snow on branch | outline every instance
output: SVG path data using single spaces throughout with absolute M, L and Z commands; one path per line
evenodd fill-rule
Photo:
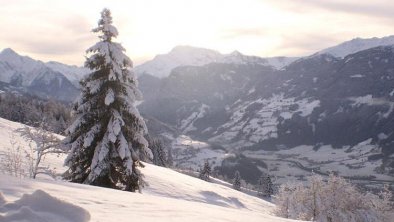
M 105 99 L 105 105 L 109 106 L 110 104 L 114 102 L 115 98 L 115 95 L 113 90 L 112 89 L 108 89 Z
M 99 131 L 101 127 L 101 124 L 99 123 L 95 125 L 94 125 L 90 130 L 85 136 L 83 146 L 84 147 L 86 148 L 90 146 L 94 139 L 94 138 Z

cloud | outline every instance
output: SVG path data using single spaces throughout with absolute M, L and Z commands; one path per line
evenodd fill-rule
M 266 35 L 270 34 L 269 32 L 262 28 L 237 28 L 235 29 L 229 29 L 222 31 L 222 35 L 221 37 L 225 39 L 237 38 L 244 37 L 257 37 Z
M 78 35 L 85 33 L 89 33 L 96 25 L 97 24 L 91 24 L 86 18 L 82 16 L 77 14 L 72 14 L 74 15 L 71 15 L 66 18 L 62 19 L 59 23 L 62 27 L 62 29 L 65 29 L 71 33 Z
M 86 44 L 90 39 L 89 37 L 83 38 L 74 38 L 73 41 L 70 41 L 71 37 L 65 37 L 65 36 L 54 39 L 42 38 L 23 38 L 19 37 L 11 37 L 15 42 L 10 44 L 12 44 L 19 48 L 24 48 L 26 52 L 38 54 L 49 55 L 58 55 L 78 52 L 82 54 L 84 53 L 84 46 L 86 49 Z
M 10 47 L 18 51 L 31 55 L 38 56 L 38 59 L 51 60 L 63 60 L 67 57 L 66 61 L 75 64 L 81 64 L 83 60 L 83 56 L 87 48 L 92 44 L 97 41 L 95 35 L 90 32 L 95 24 L 90 24 L 86 18 L 80 15 L 70 14 L 64 17 L 56 16 L 56 14 L 45 11 L 36 11 L 37 15 L 33 19 L 28 15 L 15 19 L 14 23 L 0 22 L 3 31 L 0 34 L 1 43 L 4 47 Z M 74 55 L 80 55 L 78 57 Z
M 273 1 L 269 1 L 271 5 L 278 6 L 294 12 L 304 12 L 309 11 L 314 9 L 318 9 L 327 10 L 331 12 L 339 12 L 359 15 L 371 17 L 394 19 L 393 10 L 394 12 L 394 2 L 390 0 L 379 0 L 375 1 L 365 0 L 349 0 L 345 1 L 341 0 L 293 0 Z
M 338 37 L 332 36 L 314 34 L 302 33 L 297 34 L 288 35 L 290 34 L 282 35 L 282 42 L 274 50 L 278 55 L 297 56 L 303 56 L 317 52 L 328 47 L 333 46 L 337 44 L 341 41 Z

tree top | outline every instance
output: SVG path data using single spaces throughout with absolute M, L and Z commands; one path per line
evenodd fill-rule
M 101 33 L 103 34 L 98 37 L 104 41 L 111 41 L 112 37 L 116 38 L 118 36 L 118 32 L 116 28 L 112 24 L 112 20 L 111 11 L 108 9 L 106 8 L 105 7 L 101 13 L 101 18 L 98 22 L 98 27 L 93 29 L 92 31 L 96 33 Z

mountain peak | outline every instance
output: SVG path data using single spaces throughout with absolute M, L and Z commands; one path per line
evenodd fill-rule
M 155 76 L 160 78 L 168 76 L 171 72 L 172 69 L 178 66 L 191 65 L 198 66 L 207 64 L 219 60 L 222 56 L 218 51 L 212 50 L 204 48 L 194 47 L 185 45 L 181 45 L 173 48 L 169 53 L 157 55 L 154 59 L 138 66 L 134 70 L 139 74 L 147 73 Z
M 5 62 L 6 62 L 14 67 L 18 67 L 26 71 L 27 70 L 33 67 L 37 67 L 37 65 L 43 66 L 42 62 L 38 60 L 35 60 L 27 56 L 23 56 L 14 51 L 13 49 L 9 48 L 4 48 L 0 53 L 0 61 Z
M 16 53 L 13 49 L 9 48 L 7 48 L 3 49 L 0 53 L 0 55 L 7 56 L 18 56 L 20 55 Z
M 195 47 L 187 45 L 177 45 L 179 46 L 175 46 L 171 51 L 172 52 L 183 51 L 187 51 L 195 49 L 197 49 L 197 47 Z
M 219 55 L 220 53 L 214 50 L 198 47 L 191 46 L 185 45 L 177 45 L 179 46 L 175 46 L 169 53 L 170 54 L 197 54 L 201 55 L 208 54 L 215 54 Z
M 237 50 L 236 50 L 232 52 L 228 55 L 236 56 L 240 56 L 244 55 Z

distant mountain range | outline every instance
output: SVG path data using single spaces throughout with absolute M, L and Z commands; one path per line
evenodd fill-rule
M 27 56 L 21 56 L 11 49 L 7 48 L 0 52 L 0 81 L 2 82 L 0 90 L 5 91 L 12 89 L 14 91 L 21 91 L 34 94 L 44 98 L 52 98 L 67 101 L 73 101 L 79 93 L 79 80 L 90 71 L 86 68 L 68 65 L 52 61 L 45 63 L 31 58 Z M 144 74 L 148 74 L 155 77 L 163 78 L 169 76 L 174 68 L 182 66 L 201 66 L 214 63 L 267 66 L 278 70 L 282 69 L 300 58 L 294 57 L 268 57 L 264 58 L 256 56 L 250 56 L 244 55 L 237 51 L 229 54 L 222 54 L 213 50 L 188 46 L 177 46 L 167 54 L 158 55 L 153 59 L 135 67 L 135 71 L 140 77 Z M 390 45 L 394 44 L 394 35 L 382 38 L 377 38 L 365 39 L 357 38 L 323 50 L 317 53 L 327 53 L 337 57 L 343 57 L 352 53 L 377 46 Z
M 142 113 L 168 125 L 196 140 L 207 142 L 213 147 L 213 151 L 195 148 L 186 152 L 184 148 L 173 152 L 178 160 L 192 164 L 199 160 L 208 159 L 218 165 L 222 173 L 230 177 L 235 167 L 243 169 L 248 168 L 247 172 L 269 171 L 275 168 L 278 177 L 288 177 L 280 173 L 286 172 L 289 163 L 295 165 L 299 172 L 291 175 L 295 177 L 302 175 L 302 171 L 313 170 L 323 175 L 333 171 L 349 178 L 367 183 L 373 179 L 374 183 L 389 181 L 394 179 L 394 93 L 394 47 L 385 41 L 388 45 L 364 49 L 367 44 L 360 44 L 360 40 L 347 42 L 344 49 L 339 46 L 330 50 L 340 51 L 344 57 L 336 56 L 322 52 L 306 57 L 301 58 L 280 69 L 259 63 L 231 63 L 215 62 L 204 65 L 179 66 L 173 69 L 168 77 L 160 78 L 148 75 L 140 76 L 140 86 L 146 99 L 139 107 Z M 238 157 L 223 160 L 223 154 L 227 153 L 236 153 Z M 357 44 L 361 50 L 354 53 Z M 217 152 L 218 147 L 223 151 Z
M 287 57 L 283 56 L 277 57 L 268 57 L 248 56 L 236 51 L 229 54 L 222 54 L 213 50 L 188 46 L 177 46 L 168 53 L 158 55 L 153 59 L 135 67 L 135 72 L 140 75 L 149 74 L 161 78 L 168 76 L 174 68 L 181 66 L 200 66 L 212 63 L 241 64 L 254 64 L 266 66 L 269 66 L 275 69 L 281 69 L 298 59 L 301 57 Z M 330 54 L 336 57 L 345 57 L 345 56 L 359 51 L 378 46 L 394 45 L 394 36 L 387 36 L 389 37 L 367 39 L 357 38 L 317 52 L 323 54 Z
M 216 150 L 197 149 L 189 150 L 183 148 L 172 153 L 178 160 L 194 162 L 204 159 L 211 159 L 221 172 L 230 176 L 232 167 L 237 166 L 247 172 L 261 172 L 282 167 L 287 168 L 290 162 L 302 170 L 312 169 L 323 174 L 333 170 L 352 177 L 372 179 L 368 175 L 375 174 L 380 181 L 393 179 L 394 169 L 394 72 L 394 35 L 385 38 L 355 39 L 302 58 L 277 57 L 273 58 L 265 58 L 244 55 L 236 51 L 230 54 L 224 55 L 212 50 L 185 46 L 177 46 L 167 54 L 159 55 L 152 60 L 134 68 L 139 77 L 139 86 L 144 96 L 144 102 L 137 107 L 148 121 L 150 132 L 171 140 L 182 134 L 207 143 Z M 8 48 L 0 52 L 0 91 L 21 91 L 59 100 L 72 101 L 79 93 L 77 82 L 89 71 L 85 69 L 53 62 L 45 63 L 20 55 Z M 317 151 L 324 153 L 325 159 L 318 158 Z M 236 157 L 230 159 L 222 157 L 230 153 Z M 249 175 L 250 183 L 256 177 Z M 267 154 L 273 158 L 267 160 Z

